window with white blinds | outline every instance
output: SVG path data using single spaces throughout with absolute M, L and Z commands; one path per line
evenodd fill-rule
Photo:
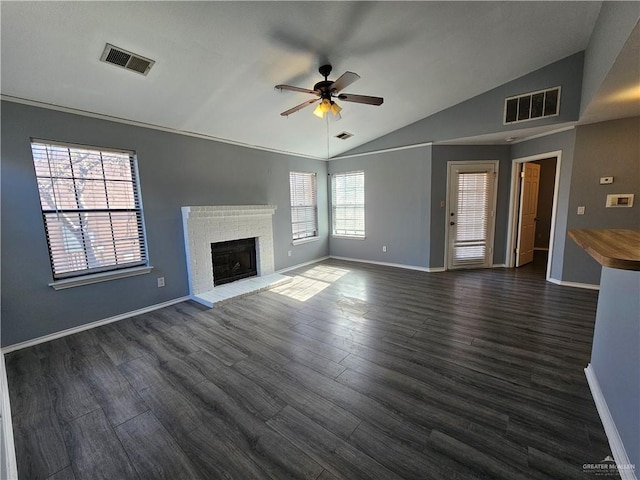
M 332 211 L 333 235 L 340 236 L 365 237 L 365 212 L 364 171 L 353 172 L 336 174 L 332 175 Z
M 133 152 L 114 151 L 89 147 L 33 141 L 31 145 L 54 280 L 137 266 L 148 264 L 140 199 L 136 175 L 135 161 Z
M 316 173 L 300 172 L 290 172 L 290 189 L 291 205 L 292 227 L 292 237 L 294 241 L 301 240 L 318 236 L 317 192 L 317 178 Z
M 458 172 L 458 179 L 456 223 L 454 246 L 454 259 L 457 263 L 483 261 L 486 255 L 488 226 L 490 221 L 490 183 L 491 177 L 489 172 Z

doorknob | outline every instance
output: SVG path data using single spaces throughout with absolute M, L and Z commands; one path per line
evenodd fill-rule
M 455 222 L 450 222 L 451 227 L 452 226 L 455 225 Z

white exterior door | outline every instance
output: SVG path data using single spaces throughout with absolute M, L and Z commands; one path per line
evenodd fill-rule
M 490 267 L 492 265 L 495 216 L 497 162 L 448 162 L 448 176 L 449 180 L 448 189 L 447 244 L 447 265 L 449 269 Z

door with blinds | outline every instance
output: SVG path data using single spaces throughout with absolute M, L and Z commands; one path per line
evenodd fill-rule
M 448 162 L 448 176 L 447 253 L 447 265 L 449 269 L 488 267 L 492 265 L 495 216 L 497 162 Z

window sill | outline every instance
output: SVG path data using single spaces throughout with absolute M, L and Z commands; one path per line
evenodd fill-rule
M 362 240 L 366 239 L 366 236 L 346 235 L 338 235 L 334 234 L 333 233 L 332 238 L 343 239 L 347 239 Z
M 313 237 L 309 237 L 301 239 L 294 240 L 292 241 L 292 245 L 297 245 L 314 242 L 320 240 L 320 236 L 317 236 Z
M 113 271 L 97 273 L 68 279 L 56 280 L 48 285 L 56 290 L 71 288 L 91 284 L 139 275 L 147 274 L 151 272 L 153 268 L 152 266 L 139 266 L 141 267 L 136 267 Z

